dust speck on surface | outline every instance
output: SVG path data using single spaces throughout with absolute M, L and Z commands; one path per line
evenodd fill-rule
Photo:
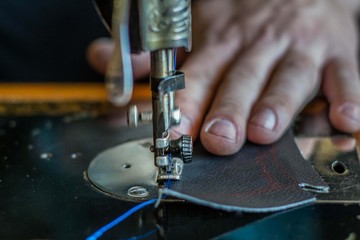
M 76 159 L 80 157 L 81 157 L 82 154 L 80 153 L 72 153 L 71 155 L 71 159 Z
M 33 129 L 31 134 L 32 136 L 36 136 L 40 134 L 41 130 L 40 132 L 40 129 L 36 128 L 34 129 Z
M 48 161 L 53 157 L 52 153 L 42 153 L 41 155 L 40 153 L 40 158 Z

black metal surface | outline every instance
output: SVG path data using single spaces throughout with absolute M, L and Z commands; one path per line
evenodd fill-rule
M 83 173 L 87 168 L 91 160 L 100 152 L 119 143 L 152 134 L 141 128 L 134 136 L 134 131 L 124 127 L 124 119 L 102 118 L 77 120 L 85 116 L 51 117 L 32 117 L 10 118 L 4 117 L 0 119 L 0 239 L 83 239 L 105 224 L 131 208 L 134 204 L 112 198 L 94 190 L 84 178 Z M 218 212 L 210 209 L 187 204 L 183 208 L 188 210 L 174 213 L 171 203 L 166 209 L 166 217 L 159 220 L 168 231 L 164 234 L 172 238 L 181 238 L 182 234 L 174 236 L 171 231 L 177 232 L 178 228 L 164 219 L 175 219 L 186 220 L 188 225 L 193 220 L 197 223 L 206 216 L 206 222 L 216 227 L 210 229 L 202 229 L 207 232 L 183 232 L 199 238 L 203 236 L 212 237 L 243 224 L 244 220 L 239 221 L 236 214 Z M 125 238 L 142 235 L 153 230 L 157 230 L 149 238 L 158 238 L 160 234 L 156 226 L 158 210 L 148 207 L 104 235 L 104 239 Z M 252 216 L 252 219 L 261 217 L 262 215 Z M 186 212 L 184 216 L 178 215 L 182 212 Z
M 134 131 L 124 127 L 125 119 L 111 118 L 92 118 L 86 115 L 58 117 L 1 117 L 0 122 L 0 239 L 83 239 L 133 206 L 133 203 L 123 202 L 95 191 L 83 177 L 83 173 L 92 159 L 100 152 L 119 143 L 152 134 L 141 129 L 134 136 Z M 360 208 L 357 204 L 349 207 L 341 205 L 319 205 L 301 208 L 282 215 L 274 214 L 272 220 L 259 223 L 255 220 L 268 216 L 259 214 L 243 214 L 228 213 L 194 205 L 177 203 L 169 203 L 158 210 L 149 207 L 134 215 L 104 235 L 102 239 L 123 239 L 150 233 L 147 239 L 165 238 L 170 239 L 207 239 L 217 236 L 241 226 L 268 226 L 268 230 L 263 230 L 263 235 L 270 239 L 284 233 L 288 233 L 301 239 L 305 230 L 312 222 L 316 223 L 316 232 L 311 231 L 306 236 L 317 236 L 321 233 L 341 239 L 353 232 L 360 236 Z M 288 220 L 284 227 L 271 228 L 279 215 Z M 299 215 L 306 216 L 307 221 L 297 222 L 293 220 Z M 245 238 L 254 239 L 249 233 Z M 155 223 L 160 225 L 160 231 Z
M 71 122 L 74 118 L 29 118 L 1 118 L 1 135 L 0 194 L 1 198 L 0 207 L 0 239 L 18 239 L 41 238 L 70 239 L 79 239 L 83 238 L 105 223 L 114 218 L 120 213 L 132 206 L 131 204 L 107 197 L 93 190 L 83 178 L 83 172 L 92 158 L 102 149 L 115 145 L 123 136 L 116 137 L 112 130 L 121 130 L 121 127 L 107 127 L 104 121 L 79 121 Z M 128 237 L 127 232 L 140 233 L 140 228 L 134 218 L 122 226 L 126 231 L 121 230 L 117 233 L 117 237 Z M 145 229 L 154 226 L 144 226 Z

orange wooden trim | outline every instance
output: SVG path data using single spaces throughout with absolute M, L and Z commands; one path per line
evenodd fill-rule
M 356 140 L 357 140 L 359 146 L 360 148 L 360 131 L 353 134 L 353 135 Z
M 73 101 L 96 102 L 103 102 L 107 101 L 107 93 L 103 83 L 0 83 L 0 102 L 54 102 Z M 151 98 L 151 93 L 149 85 L 135 85 L 133 95 L 133 100 L 143 100 Z

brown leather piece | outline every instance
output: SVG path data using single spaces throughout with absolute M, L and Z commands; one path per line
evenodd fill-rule
M 230 211 L 263 212 L 276 211 L 308 203 L 314 202 L 315 198 L 313 194 L 303 189 L 300 185 L 303 184 L 314 187 L 320 191 L 327 191 L 328 187 L 311 165 L 303 159 L 294 141 L 292 133 L 289 132 L 273 145 L 256 145 L 248 142 L 239 152 L 234 155 L 226 157 L 221 157 L 212 155 L 206 152 L 199 142 L 194 146 L 195 151 L 192 163 L 185 165 L 181 181 L 173 182 L 169 189 L 160 192 L 174 197 L 181 198 L 199 204 L 219 209 Z

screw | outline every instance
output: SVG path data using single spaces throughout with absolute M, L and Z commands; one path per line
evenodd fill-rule
M 139 113 L 136 105 L 131 105 L 129 109 L 128 110 L 128 125 L 131 127 L 137 127 L 139 123 L 144 124 L 148 124 L 152 123 L 152 112 L 148 111 L 141 112 Z
M 136 198 L 142 198 L 147 197 L 149 193 L 147 189 L 145 187 L 141 186 L 134 186 L 129 189 L 127 195 L 128 193 L 128 196 Z

